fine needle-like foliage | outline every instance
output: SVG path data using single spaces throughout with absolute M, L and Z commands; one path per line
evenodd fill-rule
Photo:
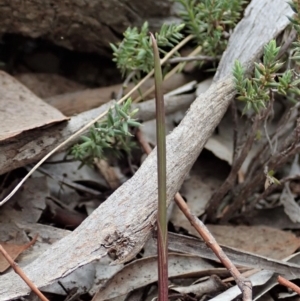
M 287 95 L 293 93 L 300 95 L 300 91 L 298 87 L 300 80 L 294 76 L 292 70 L 286 70 L 284 73 L 278 74 L 279 68 L 280 70 L 284 63 L 276 59 L 280 49 L 281 48 L 276 46 L 276 40 L 271 40 L 264 48 L 264 52 L 263 61 L 260 63 L 255 63 L 254 77 L 247 78 L 244 73 L 244 69 L 239 61 L 236 61 L 233 70 L 233 74 L 238 95 L 237 99 L 245 102 L 246 105 L 243 113 L 252 109 L 258 114 L 262 108 L 266 108 L 266 104 L 270 99 L 270 91 L 273 91 L 283 95 Z
M 130 111 L 131 99 L 128 99 L 123 105 L 119 105 L 116 103 L 113 108 L 110 109 L 105 119 L 100 122 L 95 124 L 90 130 L 88 135 L 81 137 L 82 142 L 79 143 L 73 146 L 70 153 L 75 159 L 80 161 L 84 164 L 92 165 L 94 161 L 94 158 L 102 158 L 106 155 L 107 151 L 116 156 L 120 156 L 122 150 L 129 154 L 131 150 L 136 144 L 131 139 L 130 127 L 138 127 L 141 125 L 133 118 L 137 111 L 138 110 Z
M 158 263 L 158 270 L 159 292 L 158 301 L 168 301 L 168 254 L 167 221 L 166 187 L 166 144 L 165 121 L 164 99 L 162 89 L 162 74 L 158 48 L 154 37 L 151 33 L 151 38 L 154 56 L 154 67 L 156 110 L 156 122 L 157 144 L 157 162 L 158 184 L 158 214 L 157 225 Z
M 164 54 L 169 50 L 178 44 L 183 37 L 182 30 L 186 26 L 187 32 L 193 34 L 198 45 L 201 45 L 202 49 L 201 53 L 211 56 L 216 56 L 222 53 L 226 47 L 228 38 L 232 29 L 233 29 L 240 17 L 243 6 L 246 2 L 242 0 L 223 0 L 219 1 L 209 0 L 174 0 L 182 4 L 183 10 L 181 16 L 185 24 L 164 24 L 159 31 L 155 33 L 155 37 L 159 53 Z M 121 150 L 129 152 L 132 147 L 128 126 L 138 126 L 136 122 L 132 118 L 133 115 L 126 112 L 127 104 L 125 107 L 117 106 L 112 110 L 110 110 L 106 119 L 94 125 L 87 136 L 83 136 L 80 143 L 74 146 L 70 153 L 75 159 L 79 160 L 84 164 L 92 164 L 95 158 L 104 158 L 107 150 L 119 156 Z M 137 27 L 129 28 L 124 32 L 124 37 L 123 41 L 116 45 L 110 44 L 113 51 L 114 61 L 124 77 L 131 75 L 132 80 L 136 82 L 144 73 L 148 73 L 153 69 L 154 61 L 152 46 L 148 36 L 149 28 L 148 22 L 145 22 L 140 30 Z
M 289 16 L 290 23 L 291 21 L 292 27 L 296 30 L 297 34 L 297 37 L 295 42 L 293 42 L 293 54 L 291 58 L 291 59 L 295 61 L 298 66 L 300 65 L 300 4 L 299 0 L 294 0 L 290 2 L 289 3 L 289 4 L 295 13 L 293 17 L 291 19 Z
M 134 70 L 135 74 L 135 77 L 139 79 L 141 77 L 141 73 L 149 73 L 153 68 L 154 64 L 153 53 L 148 33 L 149 33 L 149 29 L 148 22 L 145 22 L 139 32 L 137 27 L 127 29 L 124 33 L 124 38 L 122 42 L 117 45 L 111 44 L 111 49 L 112 47 L 114 57 L 113 61 L 115 61 L 123 76 L 124 77 Z M 164 23 L 159 32 L 155 34 L 155 35 L 160 52 L 165 53 L 165 48 L 172 48 L 181 40 L 183 36 L 180 32 L 183 28 L 184 24 L 177 25 L 175 24 L 168 25 Z
M 243 7 L 248 1 L 236 0 L 174 0 L 181 4 L 183 9 L 180 15 L 184 22 L 185 23 L 187 32 L 194 35 L 197 44 L 202 46 L 202 52 L 204 55 L 215 56 L 222 54 L 227 45 L 228 37 L 240 18 Z

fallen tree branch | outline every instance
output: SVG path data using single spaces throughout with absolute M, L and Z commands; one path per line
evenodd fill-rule
M 156 151 L 149 155 L 135 175 L 117 190 L 102 204 L 72 233 L 55 244 L 28 266 L 24 270 L 37 287 L 41 287 L 51 284 L 87 263 L 100 259 L 110 251 L 114 251 L 117 257 L 116 264 L 132 259 L 143 246 L 155 224 L 157 212 L 157 200 Z M 261 54 L 263 46 L 285 28 L 289 22 L 286 16 L 291 16 L 292 12 L 285 0 L 253 0 L 247 9 L 246 15 L 237 27 L 231 38 L 228 49 L 224 54 L 216 80 L 225 77 L 212 85 L 207 92 L 201 95 L 195 100 L 187 114 L 180 124 L 167 138 L 167 198 L 169 202 L 179 189 L 185 177 L 200 153 L 209 137 L 222 118 L 235 94 L 234 84 L 230 76 L 232 67 L 235 59 L 239 59 L 248 67 L 252 66 L 253 61 Z M 10 300 L 29 293 L 28 287 L 13 273 L 1 276 L 0 289 L 0 300 Z M 238 44 L 241 38 L 244 44 Z M 236 54 L 231 56 L 232 51 Z

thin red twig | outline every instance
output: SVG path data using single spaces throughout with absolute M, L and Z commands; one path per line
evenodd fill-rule
M 279 277 L 277 279 L 280 284 L 286 287 L 291 289 L 299 295 L 300 295 L 300 287 L 290 281 L 286 279 L 281 276 L 277 276 Z
M 25 282 L 31 289 L 41 300 L 45 301 L 49 301 L 42 293 L 32 281 L 28 278 L 24 272 L 4 249 L 0 243 L 0 251 L 9 263 L 14 270 Z

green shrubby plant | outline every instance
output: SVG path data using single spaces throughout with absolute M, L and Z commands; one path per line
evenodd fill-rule
M 233 70 L 233 75 L 238 95 L 237 99 L 245 102 L 246 104 L 244 112 L 253 109 L 257 114 L 262 108 L 266 108 L 266 104 L 270 99 L 270 89 L 280 94 L 285 95 L 293 93 L 300 95 L 300 91 L 298 87 L 300 79 L 296 77 L 290 69 L 281 74 L 278 73 L 285 63 L 276 59 L 281 48 L 276 46 L 276 40 L 271 40 L 264 48 L 263 62 L 259 63 L 255 63 L 254 77 L 249 78 L 245 76 L 244 70 L 240 62 L 236 60 Z
M 296 30 L 297 34 L 297 38 L 295 42 L 293 43 L 294 49 L 293 47 L 294 52 L 292 58 L 294 60 L 299 64 L 300 62 L 300 13 L 299 15 L 300 9 L 300 4 L 298 0 L 294 0 L 290 2 L 289 3 L 289 4 L 292 9 L 295 13 L 293 17 L 288 17 L 291 23 L 293 28 Z
M 194 35 L 196 43 L 202 46 L 202 55 L 217 56 L 223 53 L 226 48 L 230 31 L 235 27 L 240 18 L 243 7 L 246 1 L 238 0 L 224 0 L 220 1 L 214 0 L 174 0 L 182 5 L 183 9 L 180 15 L 184 23 L 185 23 L 187 32 Z
M 183 37 L 182 30 L 186 27 L 186 32 L 192 34 L 197 44 L 202 46 L 201 54 L 212 56 L 216 56 L 220 54 L 225 50 L 230 32 L 234 27 L 239 19 L 244 5 L 247 1 L 237 0 L 224 0 L 220 1 L 208 0 L 174 0 L 181 4 L 183 8 L 181 15 L 184 24 L 164 24 L 161 28 L 159 32 L 155 34 L 159 53 L 165 54 L 167 50 L 174 47 Z M 139 125 L 132 117 L 134 116 L 129 112 L 130 100 L 123 106 L 115 106 L 109 113 L 106 119 L 94 125 L 87 136 L 82 137 L 82 141 L 73 147 L 70 153 L 75 159 L 79 160 L 84 164 L 92 164 L 95 158 L 103 158 L 108 150 L 119 155 L 121 149 L 129 153 L 132 147 L 132 142 L 130 139 L 130 134 L 129 127 Z M 123 41 L 117 45 L 111 44 L 113 52 L 113 60 L 124 77 L 128 77 L 133 74 L 133 80 L 137 80 L 141 78 L 142 74 L 150 72 L 154 66 L 154 62 L 152 46 L 149 36 L 149 26 L 146 21 L 140 29 L 136 27 L 128 28 L 124 33 Z
M 136 78 L 140 78 L 142 73 L 148 73 L 153 69 L 154 65 L 153 51 L 149 37 L 149 29 L 148 22 L 145 22 L 139 32 L 137 27 L 127 29 L 124 33 L 124 38 L 122 42 L 117 45 L 110 44 L 113 51 L 113 60 L 122 73 L 123 77 L 127 76 L 131 72 L 135 72 Z M 175 25 L 177 24 L 168 25 L 164 24 L 161 28 L 159 32 L 155 34 L 156 41 L 160 52 L 165 53 L 164 48 L 168 48 L 173 47 L 181 40 L 183 36 L 180 32 L 183 28 L 184 24 Z
M 108 152 L 118 157 L 121 153 L 122 150 L 129 154 L 131 150 L 136 144 L 131 139 L 130 127 L 139 127 L 140 123 L 133 118 L 137 111 L 137 110 L 130 111 L 131 99 L 128 99 L 123 105 L 119 105 L 116 103 L 113 108 L 110 109 L 105 119 L 103 119 L 100 123 L 96 123 L 89 131 L 88 135 L 81 137 L 81 142 L 73 146 L 70 153 L 75 159 L 80 161 L 84 164 L 92 165 L 94 161 L 94 158 L 104 158 Z
M 255 63 L 254 77 L 248 78 L 245 76 L 243 68 L 239 62 L 235 62 L 233 73 L 238 95 L 237 99 L 241 100 L 246 102 L 245 111 L 252 109 L 257 113 L 259 112 L 261 108 L 265 108 L 267 103 L 270 99 L 270 90 L 274 91 L 279 94 L 286 96 L 289 100 L 294 101 L 294 95 L 300 95 L 300 90 L 298 87 L 300 83 L 300 77 L 295 66 L 300 64 L 300 3 L 298 0 L 294 0 L 289 3 L 295 13 L 293 17 L 288 17 L 294 30 L 296 30 L 297 36 L 296 41 L 292 43 L 291 55 L 290 59 L 296 63 L 293 65 L 289 64 L 290 68 L 280 73 L 278 72 L 286 66 L 286 61 L 281 61 L 277 59 L 280 49 L 276 44 L 275 40 L 270 41 L 264 48 L 263 62 L 259 63 Z

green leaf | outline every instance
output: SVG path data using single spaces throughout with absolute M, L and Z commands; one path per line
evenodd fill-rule
M 69 153 L 77 160 L 81 160 L 82 164 L 92 165 L 94 161 L 94 158 L 103 158 L 107 150 L 114 150 L 114 155 L 120 156 L 121 154 L 120 150 L 124 150 L 129 154 L 132 148 L 135 144 L 131 142 L 129 138 L 133 136 L 132 135 L 129 130 L 129 126 L 133 126 L 137 127 L 141 125 L 131 117 L 137 112 L 135 110 L 131 112 L 130 109 L 131 99 L 129 99 L 122 105 L 115 104 L 114 107 L 109 109 L 107 118 L 103 119 L 101 123 L 96 123 L 90 130 L 87 136 L 82 136 L 82 142 L 77 144 L 72 147 Z M 126 136 L 126 139 L 122 138 Z
M 124 122 L 122 126 L 123 128 L 124 133 L 128 134 L 128 123 L 126 122 Z

